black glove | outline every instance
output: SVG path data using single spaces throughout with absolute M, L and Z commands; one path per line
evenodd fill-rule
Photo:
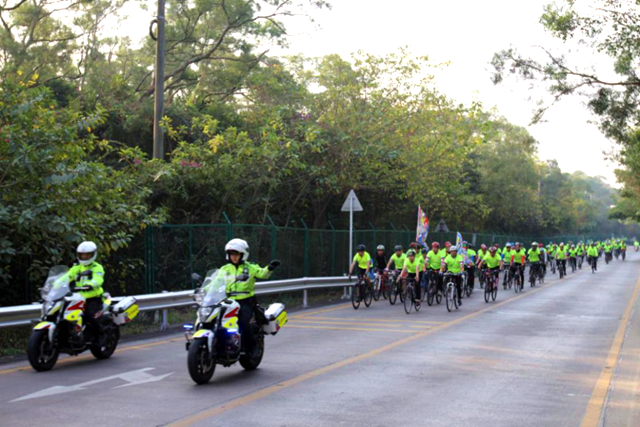
M 268 267 L 269 272 L 270 271 L 274 271 L 281 263 L 282 262 L 278 260 L 274 260 L 272 261 L 271 261 Z

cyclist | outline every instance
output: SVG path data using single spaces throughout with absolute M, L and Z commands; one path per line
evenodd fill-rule
M 498 286 L 499 274 L 500 270 L 502 270 L 504 265 L 503 258 L 498 253 L 498 249 L 494 246 L 489 249 L 489 253 L 481 260 L 479 264 L 479 268 L 481 268 L 486 264 L 488 270 L 490 270 L 490 274 L 494 277 L 494 282 L 496 287 Z M 506 284 L 504 284 L 505 290 L 506 288 Z
M 556 257 L 557 265 L 559 271 L 562 265 L 562 271 L 563 271 L 565 275 L 566 273 L 567 249 L 564 244 L 565 243 L 561 242 L 556 253 Z
M 541 241 L 538 245 L 540 253 L 540 264 L 542 269 L 542 273 L 543 277 L 546 276 L 547 260 L 547 251 L 542 242 Z
M 378 245 L 377 248 L 376 255 L 376 259 L 375 263 L 376 271 L 381 273 L 385 270 L 389 260 L 385 252 L 385 247 L 382 245 Z
M 623 262 L 626 258 L 627 243 L 626 239 L 622 239 L 620 243 L 620 249 Z
M 369 287 L 371 287 L 371 283 L 369 273 L 371 266 L 371 258 L 370 254 L 366 250 L 366 246 L 363 244 L 359 244 L 357 247 L 357 253 L 354 255 L 352 263 L 349 270 L 349 278 L 350 278 L 355 269 L 357 277 L 364 276 L 365 284 Z M 357 285 L 356 289 L 360 288 Z
M 418 261 L 417 256 L 415 250 L 410 249 L 407 254 L 401 275 L 403 278 L 403 287 L 402 291 L 404 293 L 408 279 L 414 279 L 415 304 L 418 308 L 420 305 L 421 295 L 421 291 L 418 280 L 418 272 L 421 267 Z
M 569 260 L 570 265 L 571 265 L 573 270 L 577 269 L 577 261 L 578 251 L 575 245 L 573 244 L 572 243 L 568 250 Z
M 477 265 L 488 253 L 488 250 L 487 245 L 483 243 L 484 244 L 481 244 L 480 248 L 477 254 L 477 255 L 478 256 L 476 261 Z
M 447 254 L 449 254 L 450 253 L 451 243 L 448 241 L 447 240 L 444 244 L 445 249 Z
M 513 277 L 519 267 L 519 274 L 522 286 L 524 283 L 524 272 L 525 268 L 526 252 L 524 248 L 522 248 L 520 243 L 516 241 L 514 249 L 511 251 L 510 264 L 510 277 Z
M 444 260 L 443 265 L 441 268 L 441 272 L 445 272 L 445 267 L 447 272 L 452 274 L 451 280 L 455 283 L 457 292 L 458 304 L 459 306 L 462 305 L 461 297 L 462 295 L 462 278 L 458 273 L 462 273 L 464 265 L 464 258 L 458 254 L 458 248 L 455 246 L 451 246 L 449 254 Z
M 406 255 L 403 252 L 403 247 L 400 245 L 396 245 L 394 249 L 395 249 L 395 253 L 391 256 L 387 264 L 386 269 L 387 273 L 393 265 L 394 279 L 393 285 L 397 281 L 404 266 L 404 263 L 406 259 Z
M 437 242 L 432 242 L 432 248 L 427 254 L 425 258 L 425 262 L 426 270 L 432 272 L 431 277 L 435 279 L 438 289 L 442 291 L 442 279 L 438 273 L 440 271 L 443 261 L 446 256 L 446 249 L 440 249 L 440 244 L 436 241 Z
M 418 251 L 416 251 L 416 258 L 418 262 L 419 267 L 417 273 L 417 283 L 421 284 L 423 279 L 422 274 L 423 276 L 424 268 L 425 258 L 428 251 L 426 248 L 422 248 Z
M 505 258 L 510 258 L 510 254 L 512 249 L 512 244 L 509 242 L 508 241 L 505 245 L 504 249 L 502 250 L 501 255 L 504 262 Z
M 595 271 L 597 271 L 597 267 L 598 251 L 597 247 L 592 243 L 589 243 L 586 253 L 587 253 L 588 261 L 590 266 L 592 266 Z
M 540 268 L 540 257 L 541 253 L 537 242 L 532 242 L 531 247 L 527 252 L 528 260 L 530 264 L 530 279 L 536 273 L 541 274 L 539 270 Z
M 475 267 L 477 260 L 477 254 L 475 250 L 473 244 L 467 244 L 468 249 L 467 250 L 467 254 L 468 260 L 466 268 L 469 286 L 473 291 L 475 283 Z
M 640 242 L 636 239 L 634 239 L 634 244 L 633 242 L 634 248 L 634 249 L 637 253 L 640 249 Z
M 608 239 L 605 243 L 604 248 L 603 246 L 605 256 L 605 260 L 607 260 L 611 261 L 612 259 L 613 246 L 609 240 Z

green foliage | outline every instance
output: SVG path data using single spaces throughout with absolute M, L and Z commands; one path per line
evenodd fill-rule
M 127 246 L 135 234 L 148 225 L 158 223 L 163 220 L 162 212 L 152 213 L 145 200 L 151 191 L 140 185 L 135 178 L 124 169 L 112 168 L 97 160 L 106 155 L 118 156 L 109 143 L 98 139 L 90 132 L 103 121 L 100 110 L 88 117 L 69 109 L 58 109 L 48 89 L 34 86 L 35 81 L 25 82 L 6 80 L 0 84 L 0 187 L 2 191 L 0 210 L 0 280 L 4 289 L 12 281 L 27 277 L 31 282 L 40 280 L 51 265 L 69 262 L 74 247 L 82 240 L 91 239 L 99 244 L 101 256 L 107 257 L 111 253 Z

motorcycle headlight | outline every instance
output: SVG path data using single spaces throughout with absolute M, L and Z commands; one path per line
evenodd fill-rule
M 42 315 L 47 315 L 53 308 L 55 303 L 52 301 L 48 301 L 44 302 L 42 310 Z
M 205 322 L 210 315 L 211 315 L 213 311 L 213 307 L 201 307 L 198 311 L 198 315 L 201 322 Z

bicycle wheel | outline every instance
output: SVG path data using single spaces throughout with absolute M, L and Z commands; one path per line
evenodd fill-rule
M 520 276 L 518 272 L 516 272 L 516 275 L 514 279 L 514 289 L 515 293 L 519 293 L 520 291 Z
M 488 303 L 489 301 L 491 290 L 490 292 L 489 286 L 486 286 L 484 290 L 484 297 L 485 303 Z
M 447 284 L 446 297 L 446 305 L 448 312 L 452 311 L 454 307 L 454 297 L 455 299 L 454 292 L 454 288 L 453 286 L 451 283 Z
M 435 298 L 436 302 L 438 305 L 441 304 L 443 296 L 442 292 L 438 290 L 436 290 Z
M 375 282 L 374 286 L 373 299 L 376 301 L 378 301 L 380 297 L 381 293 L 382 283 L 382 276 L 378 275 Z
M 359 288 L 360 286 L 361 285 L 357 284 L 353 286 L 352 290 L 351 299 L 353 307 L 353 308 L 357 310 L 359 308 L 361 299 L 359 295 Z
M 433 305 L 435 296 L 433 291 L 431 290 L 433 289 L 429 289 L 426 301 L 429 306 L 431 306 Z M 437 294 L 437 291 L 436 292 Z
M 404 297 L 404 293 L 401 287 L 399 285 L 398 293 L 400 300 L 401 303 L 404 303 L 405 299 Z
M 365 284 L 364 287 L 364 302 L 366 307 L 370 307 L 371 304 L 373 299 L 373 293 L 374 293 L 370 286 L 369 286 Z
M 395 303 L 397 299 L 397 286 L 394 282 L 390 287 L 389 292 L 389 301 L 391 305 L 395 305 Z
M 406 314 L 410 314 L 414 301 L 413 287 L 411 284 L 407 284 L 404 294 L 404 309 L 406 313 Z
M 492 301 L 495 301 L 497 297 L 498 289 L 499 284 L 497 283 L 498 281 L 496 278 L 496 282 L 493 287 L 491 294 Z

